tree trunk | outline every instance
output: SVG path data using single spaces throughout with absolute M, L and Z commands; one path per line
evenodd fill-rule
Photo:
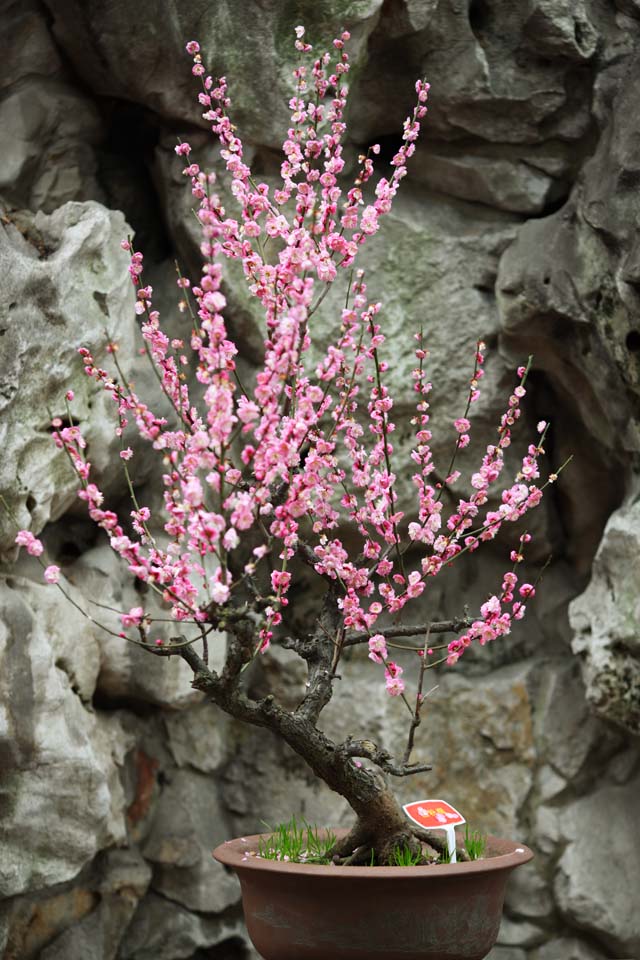
M 224 711 L 242 721 L 269 729 L 281 737 L 309 766 L 317 777 L 346 799 L 356 815 L 356 823 L 348 835 L 336 845 L 335 855 L 352 863 L 371 862 L 372 854 L 376 864 L 387 864 L 395 847 L 408 847 L 414 854 L 421 851 L 421 845 L 381 770 L 371 770 L 355 764 L 348 748 L 349 741 L 339 745 L 333 742 L 312 721 L 298 711 L 289 711 L 280 707 L 271 695 L 257 701 L 250 699 L 235 686 L 229 685 L 210 671 L 191 647 L 186 647 L 180 654 L 194 670 L 194 687 L 203 690 Z

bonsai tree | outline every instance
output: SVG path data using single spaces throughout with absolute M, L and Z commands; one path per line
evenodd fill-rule
M 208 77 L 196 41 L 186 44 L 200 85 L 199 102 L 219 144 L 238 212 L 232 217 L 216 192 L 216 177 L 192 160 L 188 142 L 176 146 L 198 207 L 204 265 L 197 284 L 180 275 L 178 282 L 188 314 L 184 339 L 172 339 L 162 330 L 151 287 L 143 283 L 143 255 L 126 240 L 143 344 L 170 407 L 166 417 L 153 410 L 125 379 L 112 342 L 108 371 L 83 347 L 84 371 L 110 394 L 117 409 L 122 464 L 133 504 L 126 519 L 107 508 L 92 473 L 81 428 L 54 420 L 54 441 L 66 452 L 80 481 L 79 495 L 130 573 L 160 597 L 176 627 L 171 639 L 155 639 L 154 621 L 142 606 L 120 612 L 123 638 L 158 657 L 181 657 L 193 671 L 193 686 L 238 720 L 272 730 L 309 764 L 315 775 L 348 801 L 356 817 L 354 828 L 333 851 L 338 862 L 386 862 L 399 844 L 419 853 L 425 839 L 442 848 L 444 841 L 410 824 L 392 791 L 391 779 L 431 769 L 413 757 L 415 735 L 421 721 L 426 671 L 444 662 L 454 665 L 468 648 L 508 634 L 536 587 L 519 581 L 518 568 L 530 535 L 518 532 L 505 576 L 474 616 L 460 612 L 447 621 L 415 622 L 408 609 L 444 568 L 494 539 L 504 524 L 515 523 L 539 503 L 554 474 L 541 483 L 539 463 L 547 427 L 542 422 L 515 474 L 505 481 L 505 453 L 520 415 L 529 365 L 519 368 L 493 443 L 477 459 L 468 499 L 455 494 L 459 454 L 470 442 L 470 412 L 478 399 L 483 372 L 484 343 L 473 346 L 475 358 L 463 415 L 455 420 L 450 461 L 437 480 L 430 447 L 428 353 L 422 331 L 415 334 L 413 446 L 405 464 L 394 449 L 393 401 L 385 384 L 385 340 L 382 304 L 370 301 L 358 256 L 392 206 L 425 116 L 429 83 L 416 82 L 417 99 L 386 177 L 373 173 L 379 146 L 369 148 L 348 188 L 343 187 L 346 79 L 349 68 L 346 32 L 333 42 L 333 51 L 316 57 L 298 26 L 296 46 L 304 61 L 295 71 L 296 93 L 290 100 L 291 118 L 278 187 L 254 180 L 232 121 L 226 80 Z M 320 715 L 335 693 L 342 656 L 353 645 L 366 645 L 383 695 L 396 698 L 408 721 L 407 747 L 397 758 L 369 739 L 334 742 L 319 728 Z M 222 262 L 225 257 L 241 263 L 248 290 L 264 314 L 264 359 L 253 383 L 242 383 L 236 364 L 238 348 L 226 333 Z M 256 700 L 247 693 L 247 668 L 275 642 L 303 658 L 308 672 L 306 691 L 295 708 L 286 708 L 271 695 Z M 133 425 L 158 455 L 164 487 L 164 517 L 160 523 L 135 492 L 135 457 L 124 436 Z M 316 614 L 305 632 L 294 632 L 289 607 L 291 579 L 298 564 L 308 565 L 318 583 Z M 342 284 L 342 310 L 330 323 L 338 331 L 328 344 L 318 334 L 318 313 L 330 288 Z M 388 649 L 393 642 L 420 656 L 416 690 L 410 691 Z M 410 469 L 416 497 L 410 512 L 400 510 L 397 476 Z M 226 658 L 220 670 L 209 665 L 209 641 L 226 635 Z M 190 346 L 203 402 L 193 401 L 184 372 Z M 21 530 L 15 541 L 37 557 L 44 549 L 32 532 Z M 58 566 L 44 564 L 46 580 L 63 588 Z

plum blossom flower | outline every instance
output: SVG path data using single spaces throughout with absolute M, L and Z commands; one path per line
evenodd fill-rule
M 57 565 L 50 565 L 45 568 L 43 576 L 46 582 L 52 584 L 56 584 L 59 582 L 61 570 Z
M 136 608 L 131 608 L 127 614 L 122 614 L 120 619 L 123 626 L 126 628 L 134 626 L 138 626 L 141 624 L 144 617 L 144 609 L 141 607 L 134 607 Z
M 382 663 L 387 657 L 387 648 L 385 639 L 382 634 L 377 634 L 369 638 L 368 642 L 369 652 L 368 657 L 376 663 Z
M 30 531 L 24 530 L 20 530 L 16 536 L 14 542 L 20 546 L 24 546 L 29 554 L 33 556 L 40 556 L 43 552 L 43 546 L 40 540 L 35 537 Z

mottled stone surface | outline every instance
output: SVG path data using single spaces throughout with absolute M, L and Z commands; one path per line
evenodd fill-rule
M 133 294 L 126 273 L 126 259 L 118 244 L 128 229 L 121 211 L 110 211 L 96 203 L 67 203 L 50 215 L 6 215 L 0 226 L 0 270 L 4 278 L 0 297 L 0 440 L 4 454 L 0 467 L 0 491 L 9 503 L 21 525 L 40 531 L 48 520 L 56 518 L 73 503 L 77 480 L 63 451 L 57 450 L 49 435 L 51 416 L 67 417 L 63 395 L 71 387 L 77 394 L 70 411 L 86 428 L 95 467 L 107 484 L 118 470 L 113 403 L 85 377 L 77 348 L 86 345 L 102 361 L 107 340 L 105 329 L 120 339 L 124 351 L 130 351 L 134 327 L 132 315 Z M 0 545 L 7 548 L 15 535 L 15 526 L 4 511 L 0 512 Z M 41 380 L 38 371 L 47 371 Z
M 588 700 L 600 715 L 635 734 L 640 734 L 640 597 L 637 589 L 640 578 L 640 502 L 635 502 L 617 511 L 609 520 L 593 566 L 592 580 L 588 588 L 570 607 L 571 621 L 575 634 L 572 646 L 580 661 L 587 689 Z
M 90 626 L 50 589 L 11 578 L 1 584 L 0 640 L 2 663 L 2 702 L 0 728 L 3 774 L 1 787 L 4 813 L 1 830 L 3 854 L 0 869 L 0 891 L 4 897 L 70 880 L 101 848 L 125 841 L 124 794 L 118 771 L 130 743 L 116 716 L 93 713 L 91 703 L 100 657 Z
M 599 950 L 579 938 L 563 938 L 551 940 L 532 954 L 534 960 L 603 960 L 605 955 Z
M 636 779 L 623 787 L 604 787 L 576 801 L 563 812 L 562 829 L 568 843 L 558 863 L 555 886 L 558 903 L 564 915 L 579 927 L 597 935 L 616 957 L 634 957 L 640 949 L 640 919 L 637 909 L 637 892 L 640 882 L 640 839 L 637 829 L 637 809 L 640 792 L 640 780 Z M 603 834 L 606 829 L 606 856 L 602 855 L 594 839 Z
M 84 342 L 103 360 L 107 334 L 120 340 L 122 361 L 135 352 L 132 295 L 119 240 L 133 230 L 172 336 L 187 336 L 191 325 L 176 309 L 174 259 L 195 276 L 200 256 L 190 194 L 173 150 L 177 137 L 190 140 L 203 167 L 219 163 L 199 113 L 184 42 L 197 36 L 213 74 L 228 73 L 234 116 L 257 176 L 272 184 L 279 177 L 278 145 L 287 129 L 295 24 L 304 23 L 312 43 L 348 26 L 353 33 L 347 174 L 362 148 L 379 141 L 383 165 L 393 155 L 418 75 L 432 82 L 428 122 L 393 214 L 362 253 L 370 294 L 381 299 L 399 452 L 410 447 L 412 332 L 422 326 L 429 342 L 435 460 L 439 477 L 447 466 L 476 338 L 486 339 L 490 353 L 459 493 L 468 493 L 466 475 L 493 437 L 515 366 L 533 354 L 529 397 L 512 452 L 514 469 L 541 418 L 552 421 L 547 450 L 551 470 L 574 457 L 533 521 L 529 577 L 553 555 L 526 619 L 511 637 L 466 655 L 463 664 L 433 679 L 415 750 L 434 770 L 398 787 L 403 800 L 439 794 L 461 808 L 474 828 L 513 835 L 535 847 L 536 859 L 511 877 L 501 935 L 490 960 L 621 960 L 640 951 L 634 893 L 640 886 L 635 848 L 638 788 L 638 505 L 640 330 L 638 58 L 640 10 L 637 0 L 392 0 L 321 0 L 165 4 L 141 0 L 134 15 L 123 0 L 3 0 L 0 15 L 11 41 L 0 62 L 0 444 L 0 491 L 17 515 L 16 523 L 0 511 L 0 542 L 8 562 L 17 523 L 43 533 L 48 558 L 61 564 L 81 605 L 118 632 L 117 613 L 86 605 L 88 599 L 124 610 L 142 598 L 83 517 L 70 467 L 48 437 L 49 414 L 64 416 L 63 393 L 75 390 L 72 414 L 88 431 L 92 460 L 113 504 L 128 509 L 110 405 L 83 376 L 75 348 Z M 320 824 L 346 824 L 350 811 L 267 731 L 241 728 L 195 694 L 182 664 L 149 656 L 100 631 L 42 583 L 37 562 L 23 555 L 0 585 L 0 743 L 4 810 L 0 870 L 0 950 L 7 960 L 250 960 L 234 881 L 210 859 L 210 847 L 228 835 L 248 833 L 298 814 Z M 370 736 L 397 753 L 407 741 L 407 707 L 383 695 L 381 675 L 358 649 L 343 662 L 336 700 L 322 718 L 329 732 Z M 473 568 L 456 565 L 416 605 L 420 619 L 461 613 L 482 603 L 506 568 L 511 530 Z M 262 352 L 261 321 L 232 264 L 224 268 L 229 328 L 239 344 L 241 376 L 250 384 Z M 277 647 L 246 675 L 252 697 L 273 692 L 292 708 L 304 693 L 304 669 Z M 156 504 L 161 492 L 148 482 L 158 463 L 145 445 L 132 442 L 134 480 L 145 503 Z M 292 604 L 295 629 L 307 630 L 314 584 L 306 573 L 296 573 Z M 328 338 L 345 291 L 325 300 L 316 322 Z M 153 386 L 153 375 L 137 358 L 130 367 L 141 393 Z M 399 653 L 407 677 L 416 676 L 414 657 Z M 211 641 L 214 664 L 224 655 L 224 637 Z M 410 504 L 409 473 L 401 478 L 402 506 Z
M 97 106 L 74 85 L 43 15 L 41 4 L 35 0 L 24 2 L 4 0 L 1 11 L 4 35 L 10 39 L 0 70 L 0 153 L 3 159 L 0 175 L 0 197 L 11 206 L 52 211 L 69 200 L 105 199 L 98 181 L 95 146 L 102 136 L 102 126 Z

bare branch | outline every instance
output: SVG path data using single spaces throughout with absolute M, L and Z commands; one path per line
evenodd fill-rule
M 377 746 L 374 742 L 367 740 L 355 740 L 350 737 L 336 749 L 342 757 L 359 758 L 366 759 L 380 767 L 387 774 L 398 777 L 409 776 L 416 773 L 429 771 L 433 768 L 430 764 L 418 763 L 411 764 L 403 763 L 398 765 L 387 751 Z
M 456 619 L 411 625 L 398 625 L 382 628 L 376 628 L 376 632 L 388 639 L 396 637 L 411 637 L 425 634 L 428 630 L 432 633 L 458 632 L 471 626 L 474 621 L 468 617 L 456 618 Z M 347 637 L 344 642 L 344 646 L 350 646 L 367 642 L 372 634 L 365 632 L 358 632 Z
M 415 732 L 421 721 L 421 711 L 423 700 L 422 692 L 423 686 L 427 653 L 432 625 L 428 623 L 423 646 L 418 684 L 416 694 L 414 713 L 410 726 L 407 744 L 404 755 L 403 760 L 405 764 L 409 762 L 414 743 Z

